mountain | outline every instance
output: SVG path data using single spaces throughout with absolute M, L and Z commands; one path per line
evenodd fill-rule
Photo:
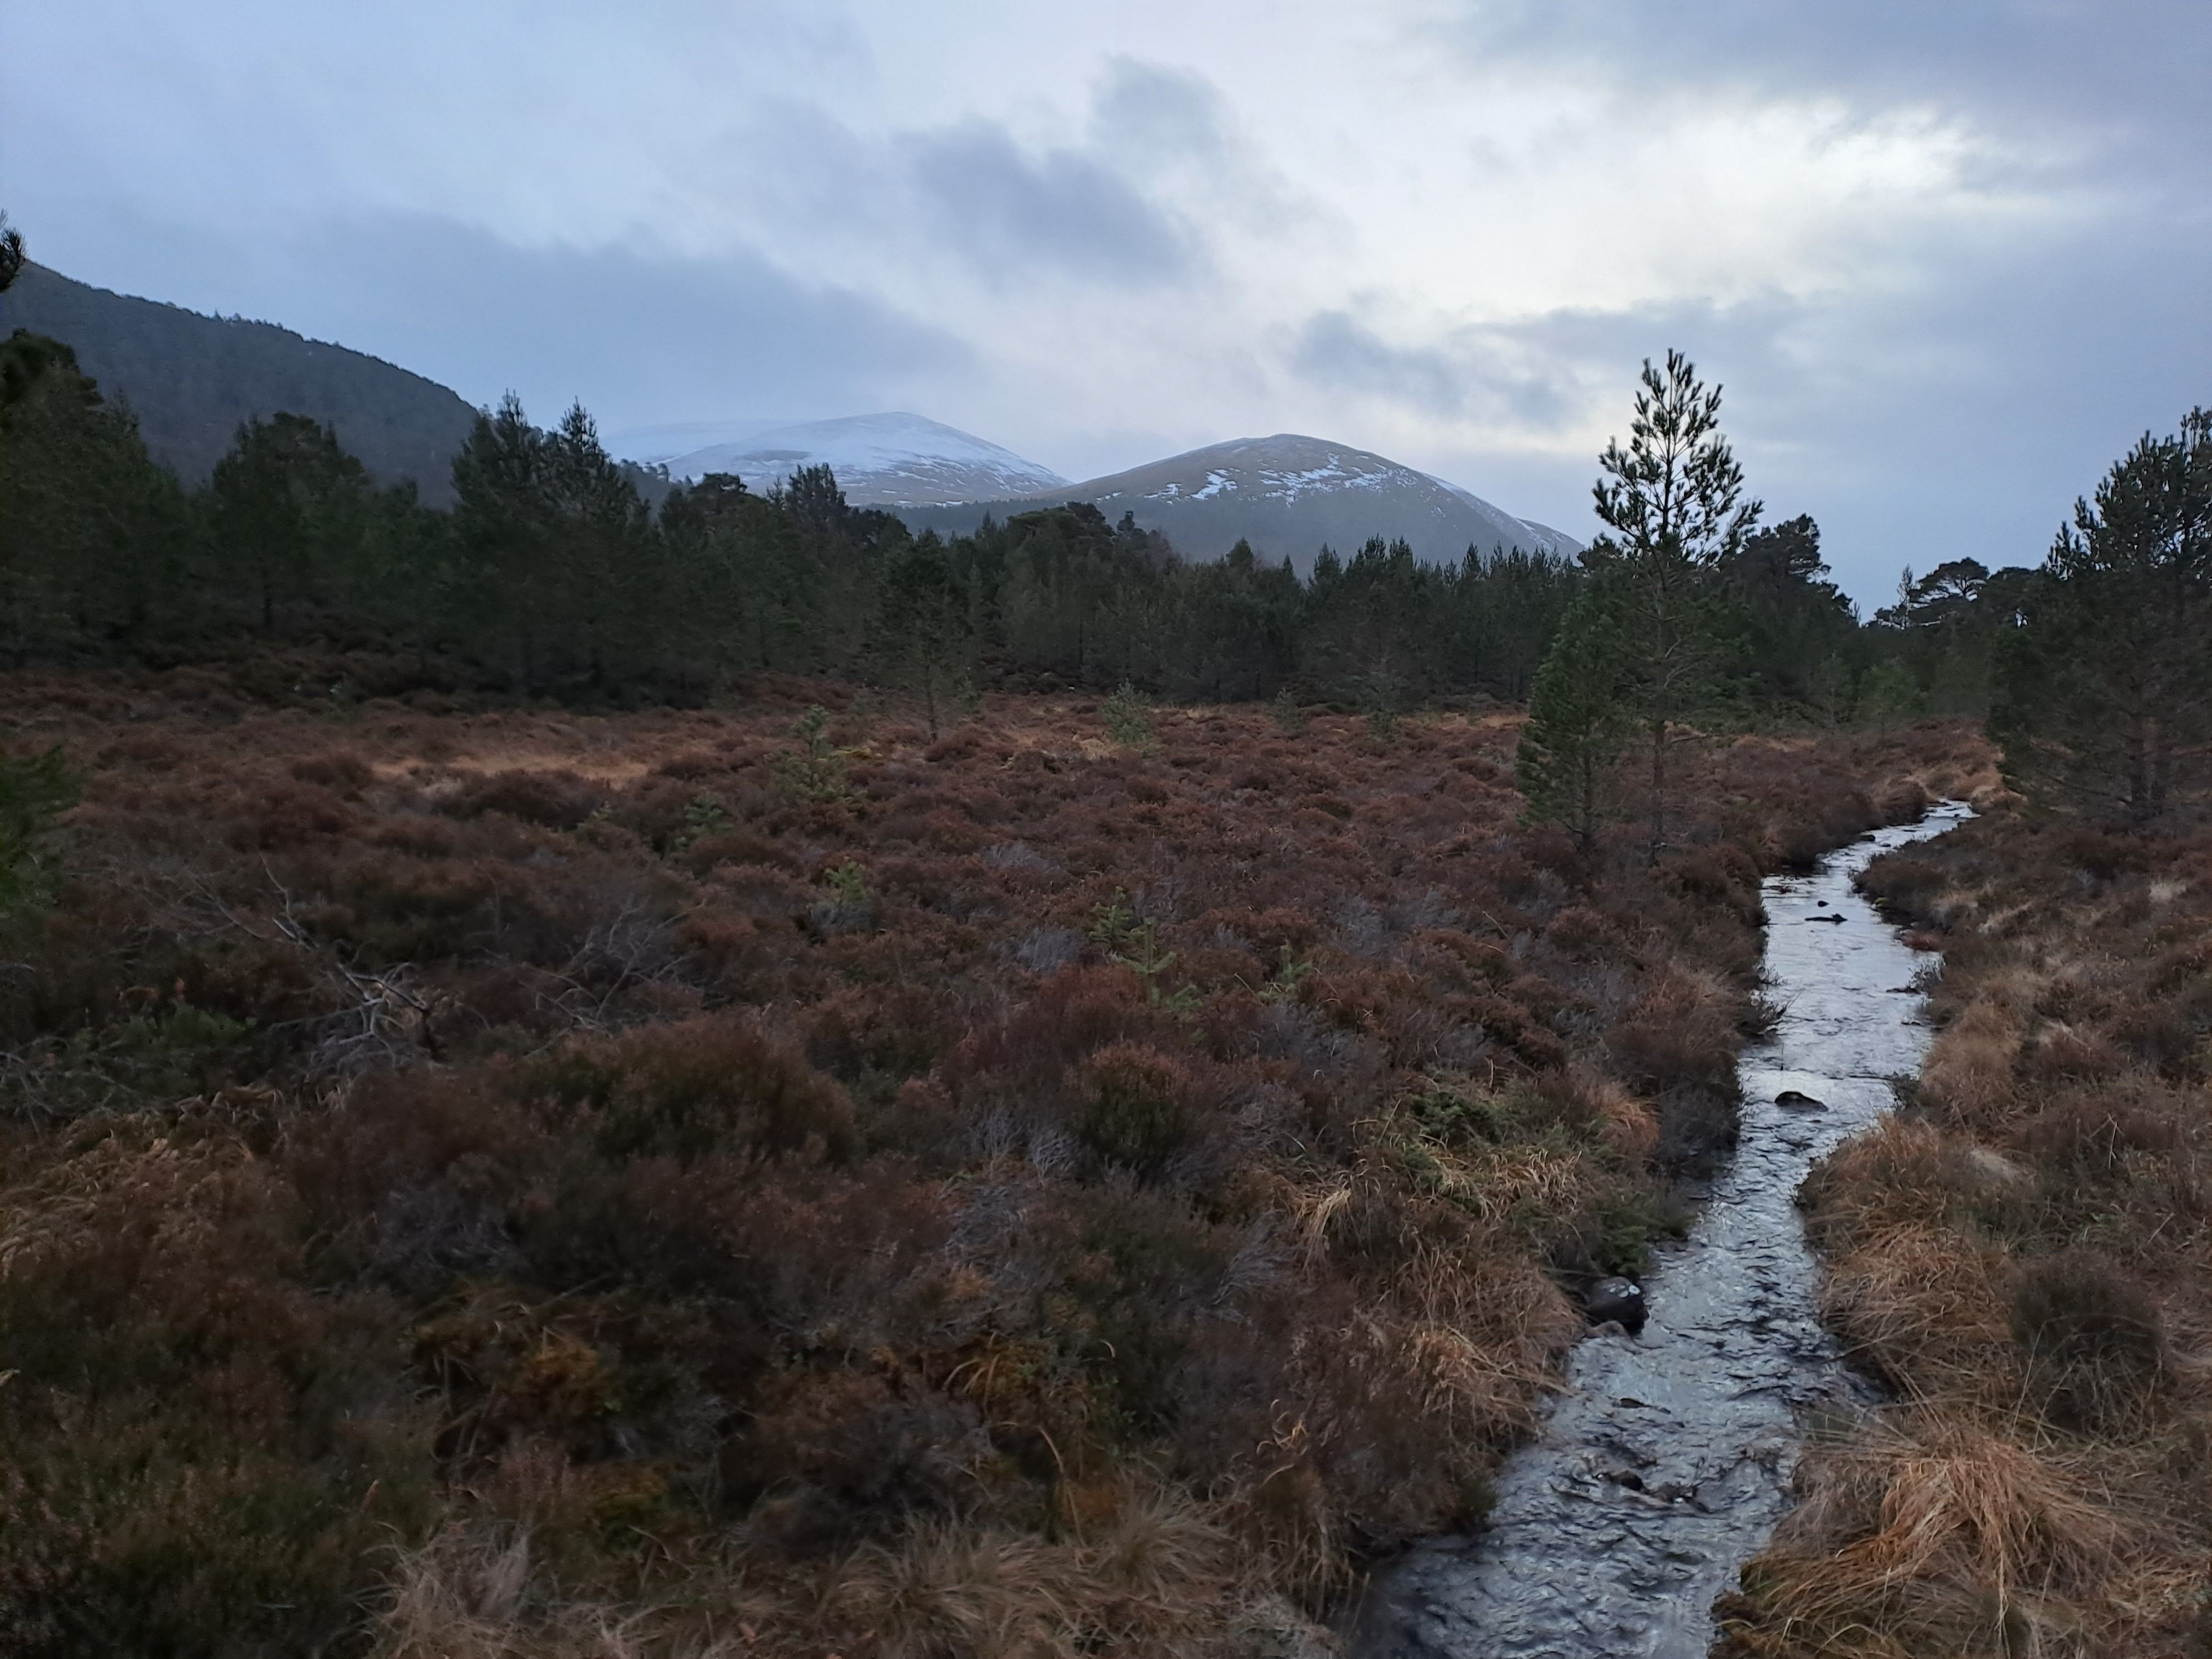
M 673 477 L 694 479 L 709 472 L 734 472 L 753 489 L 765 489 L 804 466 L 827 465 L 833 469 L 848 500 L 856 505 L 921 505 L 1002 498 L 1066 487 L 1066 480 L 1049 470 L 972 434 L 910 413 L 890 412 L 786 426 L 665 459 Z
M 335 428 L 341 442 L 383 483 L 414 480 L 426 502 L 449 503 L 451 458 L 467 436 L 477 412 L 449 388 L 373 356 L 303 337 L 272 324 L 202 315 L 178 307 L 94 288 L 35 264 L 26 264 L 13 286 L 0 295 L 0 336 L 21 327 L 67 343 L 106 396 L 131 404 L 150 453 L 190 483 L 204 480 L 244 420 L 286 411 L 309 416 Z
M 1425 560 L 1457 560 L 1471 544 L 1486 554 L 1498 546 L 1572 556 L 1582 545 L 1561 532 L 1515 517 L 1470 492 L 1371 453 L 1301 434 L 1280 434 L 1215 445 L 1066 488 L 1033 491 L 1023 498 L 901 511 L 911 527 L 954 533 L 973 529 L 987 511 L 998 518 L 1068 501 L 1091 501 L 1112 520 L 1131 512 L 1141 526 L 1162 532 L 1185 555 L 1200 559 L 1217 557 L 1243 538 L 1267 558 L 1290 557 L 1304 570 L 1323 543 L 1349 555 L 1371 537 L 1406 539 Z

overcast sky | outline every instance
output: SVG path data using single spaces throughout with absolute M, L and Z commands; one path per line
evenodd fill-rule
M 2136 435 L 2212 398 L 2212 13 L 2209 0 L 1344 0 L 727 3 L 453 0 L 72 0 L 0 7 L 0 196 L 41 261 L 85 281 L 219 313 L 262 317 L 392 359 L 487 404 L 511 386 L 544 422 L 580 396 L 611 434 L 687 422 L 766 422 L 906 408 L 967 428 L 1079 479 L 1224 438 L 1296 430 L 1378 450 L 1585 538 L 1595 452 L 1625 425 L 1638 361 L 1680 345 L 1727 389 L 1723 421 L 1771 518 L 1811 511 L 1847 587 L 1878 603 L 1905 562 L 2036 561 L 2067 507 Z

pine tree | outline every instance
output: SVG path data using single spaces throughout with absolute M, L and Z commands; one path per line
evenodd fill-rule
M 559 427 L 544 436 L 540 451 L 542 489 L 550 524 L 547 567 L 539 579 L 553 590 L 557 636 L 581 661 L 594 692 L 605 689 L 610 659 L 630 646 L 643 630 L 655 596 L 648 558 L 649 520 L 635 488 L 604 449 L 591 416 L 578 401 L 566 412 Z
M 0 753 L 0 927 L 44 908 L 52 896 L 56 872 L 41 854 L 41 843 L 54 818 L 77 801 L 79 787 L 58 744 L 40 753 L 12 757 Z
M 1516 756 L 1516 779 L 1531 818 L 1567 826 L 1585 854 L 1594 849 L 1608 775 L 1629 735 L 1630 713 L 1622 694 L 1623 657 L 1619 634 L 1602 590 L 1587 590 L 1570 605 L 1534 683 L 1528 720 L 1522 729 Z
M 934 743 L 969 676 L 971 641 L 968 599 L 937 535 L 929 532 L 894 559 L 886 572 L 868 634 L 867 655 L 873 673 L 882 683 L 912 695 L 921 706 L 929 738 Z
M 1992 730 L 2003 747 L 2008 777 L 2038 803 L 2148 823 L 2204 795 L 2212 774 L 2212 411 L 2195 410 L 2172 438 L 2144 437 L 2102 482 L 2094 500 L 2077 502 L 2074 524 L 2062 531 L 2022 606 L 2023 623 L 2002 645 Z
M 134 643 L 161 617 L 173 620 L 181 611 L 191 528 L 188 504 L 173 475 L 150 460 L 130 410 L 107 405 L 67 345 L 19 329 L 0 346 L 0 646 L 17 659 L 68 641 L 82 647 Z
M 232 450 L 216 465 L 210 489 L 219 563 L 232 570 L 256 602 L 264 634 L 273 630 L 276 603 L 316 594 L 324 577 L 357 555 L 366 524 L 369 481 L 362 463 L 342 449 L 335 432 L 307 416 L 280 412 L 265 422 L 255 416 L 240 427 Z
M 510 392 L 495 413 L 480 415 L 453 463 L 455 537 L 461 565 L 456 599 L 471 623 L 488 631 L 497 628 L 511 635 L 518 677 L 526 690 L 537 690 L 553 594 L 540 577 L 554 532 L 544 434 L 530 424 L 520 399 Z
M 1743 502 L 1743 475 L 1718 427 L 1721 387 L 1703 386 L 1687 358 L 1670 349 L 1662 371 L 1644 362 L 1626 451 L 1610 441 L 1600 461 L 1606 477 L 1594 487 L 1596 514 L 1610 528 L 1583 556 L 1603 590 L 1623 657 L 1627 701 L 1640 728 L 1649 762 L 1650 854 L 1655 860 L 1666 845 L 1670 750 L 1684 722 L 1711 706 L 1720 691 L 1731 635 L 1730 605 L 1714 573 L 1738 555 L 1761 509 L 1758 501 Z
M 1875 722 L 1879 731 L 1886 735 L 1895 723 L 1919 713 L 1922 690 L 1909 665 L 1892 657 L 1869 668 L 1862 678 L 1856 703 L 1861 714 Z

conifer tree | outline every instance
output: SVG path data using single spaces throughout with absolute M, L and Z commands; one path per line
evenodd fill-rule
M 552 529 L 544 580 L 553 588 L 562 641 L 580 658 L 594 692 L 605 689 L 610 657 L 629 645 L 645 627 L 659 586 L 645 554 L 648 521 L 637 490 L 601 446 L 592 418 L 578 401 L 542 441 L 544 495 Z
M 150 460 L 131 411 L 106 404 L 66 344 L 20 330 L 0 345 L 0 646 L 18 659 L 66 641 L 106 645 L 136 642 L 161 610 L 178 612 L 189 528 L 188 504 L 173 475 Z
M 280 412 L 265 422 L 255 416 L 240 427 L 232 450 L 216 465 L 210 488 L 219 563 L 234 571 L 257 602 L 262 632 L 272 632 L 278 600 L 304 598 L 318 590 L 321 579 L 359 551 L 370 484 L 364 467 L 342 447 L 334 431 L 307 416 Z
M 1623 694 L 1624 653 L 1604 589 L 1586 590 L 1570 605 L 1534 682 L 1528 720 L 1522 729 L 1516 756 L 1516 779 L 1531 818 L 1565 825 L 1584 854 L 1594 850 L 1608 775 L 1629 735 L 1629 713 Z
M 544 434 L 529 423 L 520 398 L 509 392 L 494 414 L 480 414 L 453 464 L 455 539 L 464 564 L 459 598 L 470 622 L 480 628 L 505 630 L 512 640 L 518 677 L 526 689 L 536 690 L 553 595 L 540 576 L 553 532 Z
M 869 631 L 867 653 L 873 672 L 882 683 L 912 695 L 921 706 L 929 738 L 934 742 L 969 678 L 970 641 L 968 600 L 938 536 L 929 532 L 896 557 L 887 569 Z
M 1594 488 L 1595 511 L 1611 533 L 1601 536 L 1583 556 L 1601 586 L 1622 656 L 1624 692 L 1640 732 L 1648 762 L 1650 856 L 1656 859 L 1666 843 L 1670 750 L 1684 722 L 1711 707 L 1720 692 L 1731 640 L 1730 607 L 1715 572 L 1738 555 L 1761 509 L 1758 501 L 1744 501 L 1742 472 L 1718 426 L 1721 387 L 1704 386 L 1686 356 L 1670 349 L 1663 370 L 1644 362 L 1626 450 L 1611 441 L 1599 461 L 1605 476 Z
M 2212 775 L 2212 411 L 2195 410 L 2172 438 L 2144 437 L 2100 483 L 2094 500 L 2077 502 L 2073 526 L 2062 530 L 2023 605 L 2023 623 L 2002 644 L 1992 731 L 2003 746 L 2007 776 L 2039 804 L 2148 823 L 2205 797 Z
M 11 225 L 4 210 L 0 210 L 0 291 L 4 291 L 13 284 L 26 261 L 26 251 L 21 232 Z

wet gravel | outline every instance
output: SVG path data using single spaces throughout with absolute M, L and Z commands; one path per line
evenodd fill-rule
M 1917 824 L 1880 830 L 1827 859 L 1811 877 L 1771 878 L 1765 885 L 1770 995 L 1788 1010 L 1771 1039 L 1746 1052 L 1739 1067 L 1745 1100 L 1741 1143 L 1684 1242 L 1656 1250 L 1640 1335 L 1601 1331 L 1579 1346 L 1543 1436 L 1508 1462 L 1485 1530 L 1422 1543 L 1380 1574 L 1363 1607 L 1352 1646 L 1361 1659 L 1695 1659 L 1711 1645 L 1711 1607 L 1784 1515 L 1802 1413 L 1824 1403 L 1867 1396 L 1814 1314 L 1816 1273 L 1793 1199 L 1810 1165 L 1890 1106 L 1889 1077 L 1916 1073 L 1929 1037 L 1909 982 L 1922 963 L 1850 884 L 1878 853 L 1949 830 L 1969 813 L 1947 803 Z

